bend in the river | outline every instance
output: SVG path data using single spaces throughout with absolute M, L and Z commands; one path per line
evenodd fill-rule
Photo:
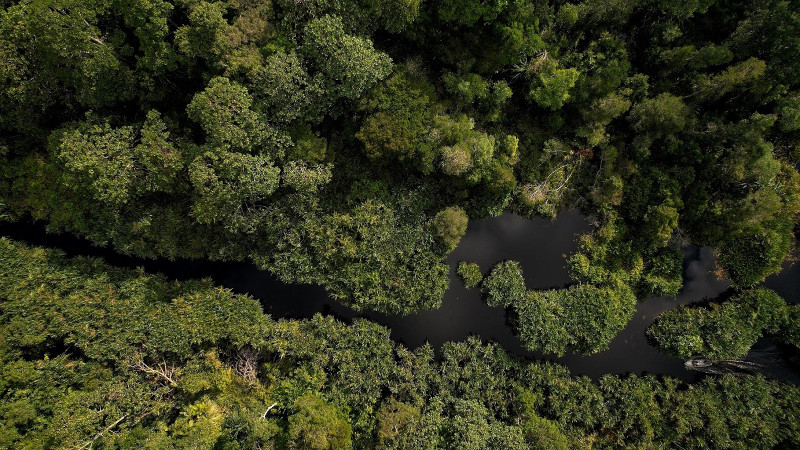
M 589 356 L 569 354 L 559 358 L 526 351 L 507 324 L 505 309 L 488 307 L 481 299 L 479 289 L 466 289 L 454 274 L 458 261 L 476 261 L 485 273 L 495 263 L 509 259 L 520 262 L 529 289 L 559 288 L 571 282 L 564 257 L 577 251 L 576 236 L 592 229 L 586 218 L 573 211 L 566 211 L 553 221 L 542 219 L 530 220 L 511 214 L 471 222 L 462 241 L 446 260 L 450 267 L 450 286 L 439 309 L 405 316 L 396 316 L 371 312 L 359 313 L 333 300 L 318 286 L 285 284 L 250 263 L 195 260 L 148 260 L 124 256 L 106 248 L 94 247 L 87 241 L 68 236 L 47 234 L 41 224 L 0 222 L 0 234 L 35 245 L 59 248 L 71 255 L 99 256 L 112 265 L 143 268 L 150 273 L 160 272 L 168 277 L 181 280 L 209 277 L 217 284 L 259 299 L 267 313 L 275 317 L 305 318 L 317 313 L 332 314 L 344 320 L 360 317 L 371 319 L 389 328 L 394 339 L 413 348 L 428 342 L 437 350 L 444 342 L 462 340 L 470 335 L 479 335 L 483 340 L 496 342 L 509 352 L 517 355 L 555 361 L 565 365 L 575 374 L 597 378 L 605 374 L 646 373 L 673 376 L 690 382 L 700 378 L 701 374 L 687 370 L 683 360 L 665 355 L 648 343 L 645 331 L 659 313 L 677 306 L 715 297 L 727 289 L 728 283 L 713 275 L 714 257 L 712 249 L 693 246 L 684 248 L 684 286 L 677 296 L 652 298 L 640 303 L 632 320 L 612 341 L 608 350 Z M 800 265 L 787 265 L 782 273 L 769 279 L 766 284 L 793 304 L 800 300 Z M 796 372 L 781 369 L 776 372 L 786 381 L 800 383 L 800 377 Z M 771 345 L 762 341 L 762 347 Z

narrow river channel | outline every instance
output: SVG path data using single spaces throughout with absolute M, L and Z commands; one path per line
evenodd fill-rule
M 543 289 L 561 287 L 571 283 L 566 264 L 566 257 L 578 250 L 577 236 L 590 230 L 592 225 L 576 211 L 566 211 L 553 221 L 543 219 L 529 220 L 512 214 L 471 222 L 464 239 L 445 261 L 450 267 L 450 286 L 439 309 L 405 316 L 395 316 L 371 312 L 359 313 L 333 300 L 318 286 L 285 284 L 250 263 L 191 260 L 147 260 L 120 255 L 109 249 L 95 247 L 86 241 L 71 236 L 47 234 L 41 224 L 0 222 L 0 235 L 35 245 L 59 248 L 69 254 L 101 257 L 114 266 L 142 267 L 149 273 L 159 272 L 174 279 L 210 278 L 217 284 L 258 299 L 271 317 L 305 318 L 317 313 L 330 314 L 347 321 L 355 317 L 365 317 L 390 328 L 394 339 L 412 348 L 428 343 L 437 349 L 445 342 L 462 340 L 470 335 L 476 335 L 487 341 L 495 341 L 512 354 L 554 361 L 569 367 L 573 374 L 598 378 L 604 374 L 645 373 L 670 376 L 691 382 L 705 375 L 685 369 L 684 360 L 667 356 L 648 343 L 645 331 L 659 313 L 677 306 L 716 297 L 728 288 L 728 283 L 714 276 L 714 255 L 710 248 L 691 246 L 684 248 L 684 287 L 677 296 L 646 299 L 638 305 L 636 313 L 625 329 L 614 338 L 608 350 L 589 356 L 567 354 L 559 358 L 527 351 L 513 335 L 504 309 L 488 307 L 481 299 L 479 289 L 466 289 L 454 274 L 458 261 L 477 261 L 484 273 L 496 263 L 508 259 L 520 261 L 528 289 Z M 775 290 L 792 304 L 800 301 L 800 264 L 791 265 L 787 263 L 783 271 L 767 280 L 766 286 Z M 755 351 L 770 355 L 767 359 L 772 376 L 800 385 L 798 371 L 789 368 L 781 353 L 766 339 L 757 344 Z

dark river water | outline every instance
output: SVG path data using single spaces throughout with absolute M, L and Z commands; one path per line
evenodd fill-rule
M 318 286 L 285 284 L 249 263 L 219 262 L 196 260 L 146 260 L 120 255 L 109 249 L 94 247 L 87 242 L 70 236 L 46 234 L 42 225 L 0 223 L 0 234 L 36 245 L 60 248 L 70 255 L 102 256 L 109 264 L 131 267 L 140 266 L 150 273 L 160 272 L 170 278 L 183 279 L 210 277 L 217 284 L 254 297 L 260 301 L 266 312 L 274 317 L 305 318 L 319 312 L 348 320 L 357 317 L 365 317 L 388 327 L 394 339 L 413 349 L 428 342 L 437 350 L 444 342 L 461 340 L 474 334 L 486 341 L 494 341 L 513 354 L 561 363 L 569 367 L 573 374 L 598 378 L 604 374 L 647 373 L 670 376 L 692 382 L 705 375 L 685 368 L 683 360 L 667 356 L 648 343 L 645 331 L 659 313 L 677 306 L 716 297 L 728 288 L 728 283 L 714 276 L 714 255 L 710 248 L 691 246 L 684 248 L 684 287 L 676 297 L 651 298 L 639 303 L 636 313 L 625 329 L 614 338 L 608 350 L 589 356 L 567 354 L 561 358 L 527 351 L 514 336 L 506 320 L 506 311 L 502 308 L 492 308 L 482 302 L 478 288 L 467 290 L 454 274 L 458 261 L 476 261 L 485 273 L 496 263 L 508 259 L 519 261 L 529 290 L 562 287 L 572 282 L 566 267 L 566 257 L 578 249 L 577 236 L 593 228 L 586 218 L 573 211 L 566 211 L 553 221 L 543 219 L 529 220 L 512 214 L 471 222 L 464 239 L 445 261 L 450 267 L 450 286 L 439 309 L 405 316 L 395 316 L 371 312 L 359 313 L 333 300 Z M 785 360 L 785 351 L 763 338 L 750 354 L 769 367 L 769 376 L 800 385 L 800 374 Z M 793 304 L 800 300 L 800 264 L 786 264 L 782 272 L 769 278 L 765 284 Z

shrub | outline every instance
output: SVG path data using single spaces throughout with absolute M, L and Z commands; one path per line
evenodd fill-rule
M 454 249 L 465 233 L 467 228 L 468 218 L 464 210 L 459 207 L 448 207 L 438 212 L 433 220 L 433 224 L 437 234 L 446 247 L 450 250 Z
M 522 299 L 525 294 L 525 284 L 521 269 L 518 262 L 514 261 L 507 261 L 497 264 L 483 282 L 482 290 L 486 303 L 491 306 L 499 306 L 506 307 L 513 303 Z
M 483 277 L 479 266 L 477 263 L 459 262 L 457 270 L 457 274 L 467 288 L 472 288 L 478 285 L 482 281 Z

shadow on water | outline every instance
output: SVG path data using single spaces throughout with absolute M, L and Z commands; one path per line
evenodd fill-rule
M 388 315 L 372 312 L 359 313 L 333 300 L 320 286 L 286 284 L 250 263 L 195 260 L 147 260 L 124 256 L 110 249 L 94 247 L 86 241 L 66 235 L 46 234 L 41 224 L 0 223 L 0 234 L 35 245 L 60 248 L 69 255 L 102 256 L 109 264 L 130 267 L 142 267 L 149 273 L 159 272 L 173 279 L 210 278 L 217 284 L 259 299 L 267 313 L 274 317 L 307 318 L 318 312 L 348 321 L 356 317 L 364 317 L 389 327 L 392 338 L 412 348 L 428 343 L 437 350 L 447 341 L 460 341 L 471 335 L 480 336 L 483 340 L 496 342 L 511 353 L 521 356 L 554 361 L 566 365 L 575 374 L 598 378 L 604 374 L 647 373 L 672 376 L 687 381 L 695 381 L 703 376 L 700 372 L 687 370 L 683 360 L 665 355 L 648 343 L 645 331 L 659 313 L 680 305 L 715 297 L 728 288 L 728 283 L 713 275 L 714 255 L 711 249 L 691 246 L 684 249 L 684 287 L 676 297 L 652 298 L 640 303 L 633 318 L 611 343 L 608 350 L 589 356 L 567 354 L 559 358 L 525 350 L 507 325 L 506 310 L 489 307 L 481 300 L 479 289 L 466 289 L 454 273 L 459 261 L 476 261 L 485 273 L 496 263 L 508 259 L 520 261 L 528 289 L 542 289 L 562 287 L 571 283 L 565 257 L 578 249 L 576 236 L 592 229 L 585 217 L 574 211 L 566 211 L 553 221 L 542 219 L 530 220 L 511 214 L 470 222 L 466 236 L 445 261 L 450 267 L 450 286 L 439 309 L 405 316 Z M 766 284 L 792 303 L 798 301 L 798 264 L 767 280 Z

